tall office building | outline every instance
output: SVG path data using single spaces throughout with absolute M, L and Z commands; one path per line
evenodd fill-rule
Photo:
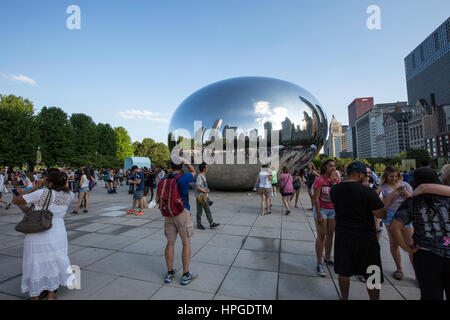
M 333 115 L 330 123 L 328 143 L 328 155 L 332 157 L 340 157 L 340 154 L 342 150 L 342 138 L 341 140 L 342 132 L 342 125 L 336 119 L 334 115 Z
M 450 157 L 450 131 L 446 124 L 446 106 L 450 106 L 450 17 L 435 30 L 404 59 L 409 105 L 416 106 L 409 124 L 410 143 L 410 147 L 415 149 L 426 148 L 433 157 L 437 157 L 441 156 Z
M 353 156 L 356 157 L 358 156 L 357 151 L 357 134 L 355 124 L 356 120 L 363 114 L 369 110 L 373 108 L 374 102 L 373 97 L 368 97 L 366 98 L 357 98 L 348 106 L 349 124 L 349 129 L 352 134 L 352 146 Z M 348 145 L 347 148 L 348 150 Z
M 384 138 L 384 128 L 383 123 L 387 114 L 394 113 L 409 112 L 413 109 L 407 105 L 407 102 L 397 102 L 393 103 L 375 104 L 373 108 L 367 111 L 359 117 L 357 119 L 355 123 L 357 140 L 356 142 L 357 148 L 357 154 L 359 158 L 369 158 L 384 157 L 386 156 Z
M 434 31 L 416 48 L 404 59 L 406 75 L 409 105 L 415 106 L 418 100 L 423 99 L 430 105 L 443 105 L 450 104 L 450 17 Z
M 384 121 L 384 132 L 386 151 L 386 157 L 393 157 L 401 152 L 410 150 L 409 139 L 409 134 L 408 123 L 411 118 L 412 114 L 411 112 L 395 112 L 387 114 L 387 115 Z

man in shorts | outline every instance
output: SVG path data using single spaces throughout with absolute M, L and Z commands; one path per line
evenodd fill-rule
M 175 217 L 165 217 L 165 223 L 164 228 L 167 241 L 165 252 L 165 258 L 168 271 L 165 277 L 165 282 L 170 284 L 175 276 L 176 270 L 173 269 L 174 255 L 174 247 L 177 236 L 179 233 L 183 246 L 182 255 L 183 273 L 181 285 L 187 285 L 198 276 L 198 275 L 189 271 L 189 266 L 191 254 L 191 239 L 194 234 L 193 224 L 190 209 L 188 191 L 189 193 L 189 184 L 194 181 L 195 170 L 184 158 L 182 163 L 178 165 L 172 162 L 171 164 L 172 176 L 182 175 L 177 179 L 178 190 L 184 203 L 184 211 Z M 190 173 L 182 174 L 181 171 L 184 163 L 187 167 Z
M 143 195 L 144 189 L 144 175 L 142 171 L 136 166 L 133 166 L 131 169 L 132 175 L 134 176 L 134 180 L 132 180 L 128 181 L 135 186 L 133 196 L 133 204 L 132 209 L 128 210 L 127 213 L 130 214 L 134 214 L 134 213 L 139 216 L 144 214 L 144 205 L 143 203 L 144 199 Z M 140 211 L 136 213 L 135 210 L 137 201 L 139 204 Z
M 380 285 L 383 281 L 383 277 L 380 250 L 380 246 L 377 240 L 375 222 L 374 217 L 385 219 L 387 211 L 377 192 L 363 184 L 367 177 L 367 170 L 366 165 L 361 162 L 351 162 L 347 168 L 347 172 L 348 176 L 347 180 L 332 187 L 330 194 L 331 199 L 334 205 L 336 224 L 335 231 L 334 270 L 339 276 L 339 284 L 342 300 L 348 300 L 350 284 L 350 277 L 354 275 L 364 275 L 367 282 L 369 275 L 368 267 L 373 266 L 378 266 L 380 274 L 379 275 Z M 368 285 L 367 290 L 371 300 L 379 300 L 380 294 L 380 290 L 376 288 L 370 289 Z

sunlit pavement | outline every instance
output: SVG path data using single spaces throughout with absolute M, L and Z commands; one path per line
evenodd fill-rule
M 62 288 L 57 292 L 57 299 L 65 300 L 78 299 L 156 299 L 215 299 L 219 300 L 234 299 L 304 299 L 333 300 L 340 299 L 337 278 L 331 267 L 327 267 L 327 277 L 321 278 L 315 275 L 316 262 L 314 245 L 315 237 L 315 226 L 306 189 L 302 187 L 300 208 L 293 208 L 289 217 L 281 214 L 282 207 L 280 195 L 273 199 L 272 215 L 259 216 L 260 197 L 252 192 L 211 192 L 213 219 L 221 225 L 214 230 L 210 230 L 204 214 L 202 221 L 207 230 L 195 230 L 192 247 L 191 271 L 199 273 L 199 277 L 187 286 L 181 287 L 181 240 L 177 240 L 175 251 L 175 267 L 178 271 L 172 284 L 164 284 L 163 278 L 166 271 L 164 252 L 166 242 L 163 227 L 164 221 L 158 209 L 146 209 L 143 216 L 127 215 L 126 211 L 131 204 L 132 196 L 127 193 L 128 188 L 124 186 L 119 188 L 118 194 L 109 195 L 100 184 L 91 194 L 89 213 L 81 213 L 75 216 L 68 213 L 65 220 L 69 238 L 69 252 L 71 264 L 81 267 L 81 290 Z M 23 299 L 29 297 L 20 291 L 23 243 L 24 236 L 13 229 L 22 216 L 14 205 L 7 212 L 4 207 L 0 209 L 0 299 Z M 390 254 L 387 234 L 385 230 L 381 240 L 382 256 L 385 282 L 382 286 L 381 300 L 420 299 L 420 293 L 414 278 L 414 273 L 407 254 L 402 252 L 404 279 L 400 281 L 393 279 L 392 274 L 395 270 L 395 265 Z M 369 299 L 364 285 L 356 277 L 351 280 L 350 299 Z M 191 192 L 192 215 L 195 227 L 196 205 Z M 12 196 L 8 192 L 3 198 L 9 201 Z M 69 208 L 70 213 L 75 206 L 75 202 Z

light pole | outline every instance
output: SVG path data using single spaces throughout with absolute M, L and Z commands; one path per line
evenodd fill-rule
M 41 163 L 41 155 L 40 146 L 37 147 L 36 158 L 36 166 L 38 167 Z

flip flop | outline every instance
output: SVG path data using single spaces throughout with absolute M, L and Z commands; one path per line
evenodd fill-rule
M 404 275 L 402 271 L 397 270 L 393 273 L 393 277 L 397 280 L 402 280 Z

